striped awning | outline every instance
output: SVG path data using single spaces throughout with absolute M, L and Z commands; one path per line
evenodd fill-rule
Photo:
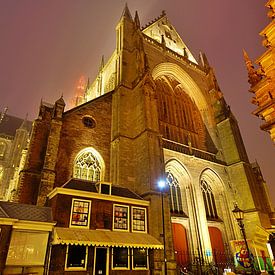
M 62 244 L 86 245 L 91 246 L 117 247 L 142 248 L 159 249 L 163 249 L 163 245 L 155 238 L 149 234 L 145 233 L 120 232 L 118 231 L 97 230 L 81 229 L 67 228 L 55 227 L 54 232 L 54 236 L 53 245 Z

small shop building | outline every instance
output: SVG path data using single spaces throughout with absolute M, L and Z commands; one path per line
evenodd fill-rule
M 148 232 L 149 225 L 148 210 L 150 203 L 128 189 L 103 182 L 94 182 L 77 179 L 71 179 L 61 187 L 56 187 L 48 196 L 48 203 L 52 209 L 54 218 L 57 222 L 54 232 L 51 247 L 50 267 L 49 274 L 63 274 L 68 272 L 68 274 L 118 274 L 150 274 L 151 259 L 154 253 L 163 253 L 158 249 L 163 249 L 163 244 Z

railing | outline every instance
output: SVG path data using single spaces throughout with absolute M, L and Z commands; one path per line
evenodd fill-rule
M 175 151 L 185 154 L 190 155 L 192 155 L 198 158 L 200 158 L 206 160 L 224 165 L 226 164 L 224 161 L 217 159 L 215 154 L 204 151 L 194 148 L 190 146 L 190 147 L 186 145 L 171 141 L 166 139 L 162 139 L 163 141 L 163 148 L 164 148 Z
M 234 260 L 230 252 L 222 252 L 214 250 L 212 255 L 206 251 L 202 253 L 196 252 L 198 253 L 191 253 L 184 251 L 177 251 L 175 253 L 178 266 L 178 273 L 182 275 L 182 274 L 211 275 L 221 275 L 224 273 L 224 269 L 229 269 L 234 270 Z

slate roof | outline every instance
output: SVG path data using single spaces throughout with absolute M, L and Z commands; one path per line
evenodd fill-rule
M 13 116 L 6 114 L 3 119 L 0 123 L 0 135 L 2 134 L 10 136 L 15 136 L 16 130 L 22 126 L 22 123 L 25 129 L 26 128 L 29 132 L 31 130 L 32 122 L 28 120 L 24 122 L 24 121 L 24 119 Z M 1 116 L 1 112 L 0 114 Z
M 34 205 L 23 204 L 12 202 L 0 201 L 0 218 L 10 218 L 28 221 L 49 222 L 53 222 L 52 211 L 50 207 L 42 207 Z
M 80 179 L 72 178 L 66 183 L 61 187 L 65 188 L 91 192 L 98 193 L 97 189 L 96 188 L 96 182 L 88 181 Z M 111 187 L 111 195 L 116 196 L 125 197 L 135 199 L 143 200 L 144 199 L 137 194 L 127 188 L 113 185 Z

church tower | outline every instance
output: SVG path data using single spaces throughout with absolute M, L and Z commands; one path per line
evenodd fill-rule
M 116 48 L 107 62 L 102 61 L 98 74 L 93 82 L 89 83 L 82 98 L 85 102 L 68 111 L 64 111 L 65 104 L 62 97 L 53 104 L 41 103 L 39 115 L 34 123 L 30 146 L 25 166 L 20 175 L 18 198 L 20 202 L 42 205 L 46 205 L 56 191 L 72 197 L 72 193 L 89 197 L 82 202 L 91 205 L 92 213 L 97 210 L 95 194 L 89 192 L 94 184 L 97 188 L 102 184 L 132 191 L 147 204 L 148 232 L 155 241 L 165 244 L 165 251 L 151 249 L 148 254 L 150 264 L 146 265 L 140 274 L 163 274 L 166 268 L 169 275 L 175 274 L 179 268 L 189 266 L 196 262 L 193 272 L 200 275 L 208 263 L 214 262 L 221 272 L 230 263 L 232 256 L 229 251 L 230 242 L 241 238 L 240 232 L 231 212 L 236 202 L 245 211 L 245 221 L 250 223 L 247 233 L 249 239 L 254 239 L 256 225 L 262 228 L 271 228 L 270 214 L 271 210 L 267 201 L 269 196 L 260 199 L 257 193 L 260 189 L 266 192 L 262 181 L 256 179 L 258 169 L 249 162 L 236 119 L 225 100 L 212 68 L 204 53 L 200 53 L 197 60 L 169 20 L 165 12 L 144 27 L 141 27 L 138 13 L 133 17 L 126 5 L 116 28 Z M 100 213 L 111 215 L 123 214 L 123 220 L 133 221 L 128 200 L 123 199 L 123 205 L 117 205 L 106 214 L 103 206 Z M 61 216 L 58 226 L 66 227 L 65 217 L 68 210 L 64 205 L 68 205 L 79 198 L 70 198 L 56 210 Z M 101 216 L 97 216 L 86 229 L 90 237 L 98 232 L 96 225 Z M 94 254 L 87 248 L 89 266 L 94 273 Z M 109 195 L 117 200 L 116 195 L 108 192 L 100 195 L 107 201 Z M 128 231 L 129 239 L 139 233 Z M 159 181 L 165 182 L 165 188 L 160 190 Z M 74 228 L 62 228 L 69 234 Z M 70 244 L 81 244 L 75 238 Z M 117 268 L 110 266 L 110 275 Z M 71 210 L 75 216 L 81 210 Z M 112 263 L 114 255 L 110 252 L 109 257 Z M 57 207 L 59 201 L 54 201 L 53 208 Z M 129 268 L 129 273 L 135 273 L 134 268 Z M 69 185 L 73 190 L 63 188 Z M 143 222 L 138 214 L 139 222 Z M 127 237 L 125 232 L 120 233 Z

